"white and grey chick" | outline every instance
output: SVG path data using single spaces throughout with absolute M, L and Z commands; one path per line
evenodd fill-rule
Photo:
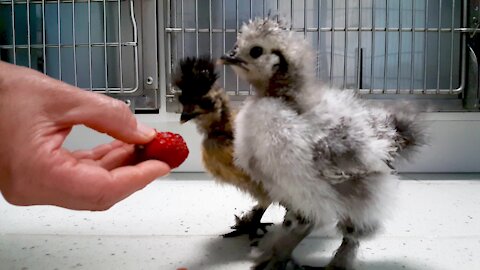
M 359 98 L 353 92 L 332 89 L 318 82 L 314 75 L 314 53 L 305 40 L 300 39 L 275 19 L 254 19 L 243 25 L 234 48 L 222 57 L 223 63 L 232 66 L 236 73 L 255 87 L 255 95 L 248 98 L 235 120 L 234 156 L 237 165 L 243 169 L 254 179 L 261 182 L 271 199 L 280 202 L 288 209 L 281 229 L 275 232 L 274 241 L 257 261 L 254 269 L 304 269 L 293 261 L 291 255 L 297 244 L 315 228 L 335 223 L 343 236 L 342 242 L 326 269 L 352 269 L 360 239 L 374 234 L 380 227 L 388 211 L 388 206 L 395 195 L 397 180 L 391 164 L 398 156 L 403 156 L 423 143 L 425 136 L 415 111 L 404 104 L 391 108 L 374 106 Z

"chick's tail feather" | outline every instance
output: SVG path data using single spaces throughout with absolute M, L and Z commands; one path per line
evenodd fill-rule
M 421 120 L 419 108 L 407 102 L 402 102 L 389 108 L 392 114 L 392 123 L 397 132 L 397 153 L 401 156 L 407 159 L 411 156 L 412 153 L 416 152 L 418 148 L 426 144 L 427 140 L 427 127 L 425 121 Z

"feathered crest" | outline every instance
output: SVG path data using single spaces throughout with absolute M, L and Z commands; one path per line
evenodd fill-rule
M 240 31 L 246 33 L 250 32 L 255 33 L 260 36 L 266 36 L 272 34 L 277 34 L 280 32 L 287 32 L 290 28 L 290 26 L 280 15 L 276 14 L 274 15 L 268 14 L 268 16 L 264 18 L 257 17 L 257 18 L 249 20 L 248 23 L 244 23 Z
M 198 58 L 194 57 L 188 57 L 180 60 L 176 71 L 173 76 L 173 84 L 182 90 L 182 93 L 188 95 L 201 96 L 207 93 L 208 91 L 218 78 L 218 74 L 215 70 L 215 63 L 207 56 L 202 56 Z
M 289 67 L 289 71 L 294 71 L 303 76 L 304 75 L 310 77 L 313 72 L 313 51 L 312 49 L 305 39 L 300 39 L 294 35 L 294 33 L 291 29 L 289 24 L 278 15 L 270 15 L 264 18 L 258 17 L 251 20 L 243 25 L 241 33 L 238 34 L 236 46 L 248 50 L 255 45 L 261 45 L 279 52 L 280 54 L 276 53 L 274 54 L 280 55 L 284 58 Z

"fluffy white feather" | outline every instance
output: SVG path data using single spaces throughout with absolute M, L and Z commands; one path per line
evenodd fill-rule
M 374 106 L 359 98 L 352 92 L 332 89 L 316 81 L 313 75 L 312 51 L 304 40 L 299 40 L 282 25 L 271 19 L 256 19 L 243 26 L 235 48 L 221 59 L 227 64 L 231 64 L 240 76 L 255 86 L 256 96 L 249 97 L 236 118 L 234 150 L 237 165 L 245 170 L 254 179 L 260 181 L 274 201 L 280 202 L 288 208 L 288 215 L 297 217 L 301 228 L 288 221 L 278 240 L 270 249 L 285 248 L 286 243 L 290 243 L 291 250 L 303 239 L 305 228 L 324 225 L 336 221 L 344 235 L 344 241 L 329 266 L 333 269 L 351 268 L 358 244 L 358 239 L 372 235 L 380 226 L 394 197 L 397 180 L 391 165 L 392 161 L 402 153 L 416 147 L 424 141 L 423 130 L 417 123 L 417 114 L 409 110 L 400 111 Z M 281 255 L 270 251 L 270 257 L 260 262 L 255 269 L 284 269 L 290 255 Z

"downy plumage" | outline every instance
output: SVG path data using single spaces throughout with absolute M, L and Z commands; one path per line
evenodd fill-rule
M 236 224 L 231 228 L 235 230 L 224 237 L 232 237 L 247 233 L 251 238 L 255 238 L 271 223 L 261 223 L 261 218 L 271 202 L 260 182 L 252 181 L 248 175 L 233 163 L 233 121 L 236 116 L 225 92 L 216 82 L 218 77 L 213 61 L 203 56 L 202 58 L 190 58 L 182 59 L 173 78 L 173 83 L 182 91 L 178 98 L 183 107 L 181 118 L 182 124 L 192 119 L 196 124 L 199 131 L 203 136 L 202 147 L 202 160 L 205 168 L 218 182 L 232 185 L 252 196 L 258 203 L 253 209 L 241 217 L 236 216 Z
M 265 248 L 263 255 L 258 258 L 255 269 L 289 269 L 299 267 L 291 257 L 291 253 L 301 240 L 309 234 L 312 229 L 336 222 L 339 230 L 343 235 L 343 241 L 326 269 L 352 269 L 360 238 L 372 236 L 381 226 L 395 193 L 397 181 L 391 163 L 398 157 L 422 144 L 424 139 L 424 133 L 417 119 L 417 113 L 405 107 L 398 107 L 390 109 L 372 105 L 356 96 L 353 92 L 333 89 L 317 81 L 314 75 L 314 54 L 306 41 L 297 37 L 282 24 L 271 18 L 254 20 L 242 26 L 235 47 L 221 58 L 224 64 L 230 65 L 237 74 L 255 87 L 255 95 L 248 98 L 235 119 L 234 162 L 264 187 L 272 200 L 281 202 L 288 209 L 283 225 L 272 237 L 271 245 Z

